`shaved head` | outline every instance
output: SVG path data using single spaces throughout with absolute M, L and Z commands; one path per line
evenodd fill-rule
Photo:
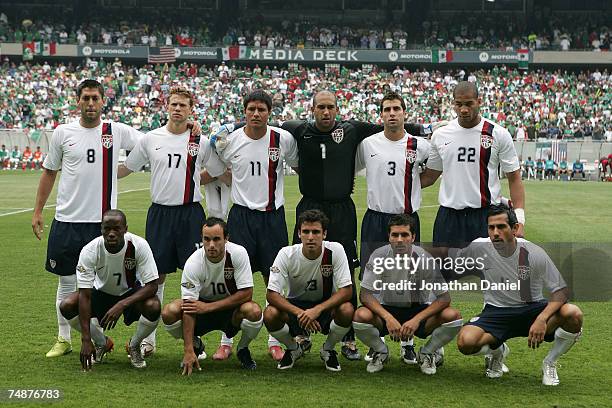
M 325 96 L 333 98 L 334 104 L 338 104 L 336 102 L 336 97 L 334 93 L 330 91 L 324 90 L 325 91 L 320 91 L 315 93 L 313 97 L 313 106 L 316 106 L 318 97 L 322 97 Z
M 473 96 L 476 100 L 479 97 L 477 85 L 473 82 L 466 81 L 462 81 L 457 84 L 453 91 L 453 97 L 457 97 L 456 96 L 457 93 L 466 94 Z

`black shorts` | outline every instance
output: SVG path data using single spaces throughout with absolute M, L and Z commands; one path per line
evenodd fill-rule
M 67 276 L 75 274 L 80 253 L 83 247 L 94 239 L 101 235 L 101 223 L 71 223 L 58 221 L 54 219 L 52 223 L 48 238 L 46 263 L 45 267 L 47 271 L 62 276 Z
M 326 241 L 332 241 L 340 243 L 344 248 L 351 269 L 357 268 L 359 264 L 356 245 L 357 233 L 357 220 L 356 211 L 354 203 L 350 197 L 341 201 L 324 201 L 302 197 L 296 208 L 296 224 L 294 230 L 293 243 L 296 244 L 301 242 L 298 235 L 299 226 L 297 221 L 302 212 L 312 209 L 320 209 L 330 220 L 326 237 Z
M 442 206 L 440 206 L 438 210 L 434 225 L 433 236 L 433 242 L 434 246 L 442 246 L 456 248 L 464 248 L 477 238 L 484 238 L 488 237 L 487 213 L 488 208 L 469 208 L 458 210 Z
M 215 312 L 203 314 L 197 314 L 194 332 L 195 336 L 201 336 L 207 333 L 216 330 L 222 330 L 228 338 L 233 338 L 241 329 L 232 325 L 232 319 L 234 312 L 240 307 L 232 309 L 227 309 Z M 202 299 L 198 299 L 203 302 L 208 302 Z
M 201 245 L 202 227 L 206 219 L 204 211 L 200 203 L 194 203 L 176 206 L 167 206 L 153 203 L 148 210 L 146 225 L 146 238 L 152 250 L 159 274 L 166 274 L 175 272 L 177 268 L 183 269 L 186 261 Z
M 546 169 L 545 172 L 545 176 L 551 175 L 551 176 L 555 174 L 555 173 L 554 169 Z
M 288 238 L 287 227 L 285 217 L 284 207 L 271 211 L 264 211 L 252 210 L 246 207 L 234 204 L 230 210 L 228 217 L 228 224 L 229 240 L 232 242 L 242 246 L 248 251 L 252 272 L 260 271 L 264 277 L 269 276 L 270 269 L 280 249 L 288 245 Z
M 481 328 L 486 332 L 491 334 L 498 342 L 498 346 L 510 338 L 521 337 L 527 337 L 531 326 L 536 318 L 547 305 L 547 301 L 529 303 L 525 306 L 515 307 L 498 307 L 487 304 L 479 315 L 471 319 L 466 325 L 473 325 Z M 544 340 L 550 342 L 554 340 L 554 333 L 550 333 L 545 336 Z
M 106 313 L 118 302 L 130 296 L 141 288 L 137 287 L 136 289 L 132 289 L 120 296 L 111 295 L 104 292 L 92 288 L 91 295 L 91 305 L 92 317 L 96 317 L 100 323 Z M 128 326 L 139 319 L 141 315 L 134 303 L 123 311 L 124 323 Z
M 298 321 L 297 316 L 289 313 L 289 320 L 288 324 L 291 336 L 304 335 L 308 335 L 308 332 L 299 325 Z M 320 325 L 322 330 L 321 333 L 325 335 L 329 335 L 330 325 L 333 318 L 330 311 L 323 311 L 317 320 Z M 305 310 L 312 308 L 321 303 L 322 302 L 318 302 L 302 301 L 294 299 L 287 299 L 291 304 Z
M 384 309 L 390 313 L 401 324 L 403 324 L 411 319 L 416 315 L 425 309 L 430 305 L 428 304 L 418 304 L 412 307 L 399 307 L 384 305 L 382 305 Z M 425 330 L 426 320 L 422 320 L 419 325 L 418 328 L 414 334 L 416 336 L 423 339 L 427 337 L 428 335 Z M 389 334 L 387 327 L 383 319 L 383 327 L 380 333 L 380 337 L 385 336 Z
M 377 249 L 388 244 L 388 224 L 390 219 L 397 214 L 384 213 L 368 209 L 364 216 L 361 227 L 361 239 L 360 254 L 361 270 L 359 276 L 362 280 L 365 267 L 372 253 Z M 417 211 L 410 215 L 415 218 L 416 222 L 416 234 L 415 243 L 420 242 L 420 221 Z

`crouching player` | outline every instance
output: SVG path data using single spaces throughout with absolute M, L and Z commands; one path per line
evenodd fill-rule
M 285 247 L 280 250 L 271 268 L 267 294 L 268 305 L 264 313 L 264 322 L 271 335 L 286 346 L 286 350 L 277 367 L 282 370 L 291 368 L 308 348 L 305 344 L 311 345 L 310 341 L 299 344 L 293 338 L 298 335 L 308 335 L 315 332 L 326 334 L 327 338 L 320 351 L 320 356 L 329 371 L 341 371 L 335 347 L 350 329 L 354 309 L 350 301 L 353 290 L 347 257 L 341 243 L 324 241 L 330 220 L 319 210 L 308 210 L 299 215 L 298 222 L 298 232 L 302 243 Z
M 514 237 L 518 224 L 514 211 L 503 205 L 490 207 L 488 214 L 488 238 L 480 238 L 474 241 L 465 249 L 459 250 L 458 256 L 484 259 L 483 282 L 495 283 L 502 282 L 515 285 L 506 288 L 498 287 L 487 289 L 483 287 L 485 305 L 480 315 L 471 319 L 461 330 L 458 336 L 458 348 L 465 355 L 485 355 L 486 368 L 485 375 L 490 378 L 502 377 L 505 358 L 510 353 L 505 341 L 515 337 L 527 337 L 528 348 L 537 349 L 543 341 L 555 342 L 542 363 L 543 385 L 559 385 L 556 364 L 559 357 L 568 351 L 578 339 L 581 333 L 583 314 L 577 306 L 567 303 L 568 291 L 565 283 L 557 268 L 542 248 L 526 240 Z M 543 297 L 542 290 L 545 285 L 552 295 L 548 301 Z
M 74 329 L 81 332 L 82 343 L 80 357 L 83 370 L 90 370 L 93 362 L 102 362 L 104 355 L 114 349 L 113 339 L 104 335 L 102 329 L 112 329 L 123 314 L 125 325 L 138 321 L 135 335 L 128 341 L 127 350 L 132 365 L 137 368 L 143 368 L 147 366 L 140 350 L 140 342 L 158 326 L 161 306 L 156 296 L 158 273 L 152 252 L 146 240 L 127 231 L 126 216 L 119 210 L 109 210 L 102 217 L 102 236 L 94 239 L 81 250 L 76 272 L 78 292 L 74 292 L 60 304 L 60 311 Z
M 430 337 L 426 344 L 420 349 L 417 358 L 421 371 L 425 374 L 431 375 L 436 373 L 436 366 L 442 365 L 443 353 L 443 346 L 452 340 L 460 330 L 463 322 L 458 311 L 450 307 L 450 296 L 444 287 L 442 275 L 435 267 L 434 260 L 424 249 L 414 245 L 416 226 L 416 219 L 406 213 L 392 216 L 388 225 L 388 236 L 389 244 L 374 251 L 366 265 L 363 279 L 361 283 L 360 300 L 363 305 L 354 313 L 353 324 L 357 337 L 374 351 L 373 357 L 367 366 L 367 371 L 371 373 L 380 371 L 389 359 L 389 349 L 380 337 L 389 334 L 393 341 L 405 340 L 414 335 L 423 338 Z M 401 285 L 399 291 L 396 285 Z
M 200 370 L 198 357 L 205 350 L 200 336 L 214 330 L 221 330 L 230 338 L 242 330 L 242 335 L 238 345 L 237 356 L 243 368 L 251 370 L 256 369 L 256 363 L 252 358 L 248 347 L 252 340 L 256 338 L 263 324 L 262 312 L 260 306 L 252 301 L 253 289 L 253 282 L 249 259 L 246 249 L 239 245 L 229 242 L 226 222 L 218 218 L 211 217 L 206 220 L 202 230 L 203 248 L 198 249 L 188 258 L 183 271 L 181 285 L 181 298 L 173 301 L 164 307 L 162 317 L 166 330 L 174 337 L 184 341 L 183 375 L 190 375 L 194 367 Z

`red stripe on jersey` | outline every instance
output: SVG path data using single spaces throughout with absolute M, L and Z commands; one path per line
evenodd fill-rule
M 196 162 L 200 141 L 200 136 L 193 135 L 193 129 L 190 134 L 187 149 L 187 155 L 184 186 L 184 195 L 183 204 L 189 204 L 193 202 L 195 189 L 199 186 L 195 186 L 194 174 L 196 170 Z
M 102 146 L 102 203 L 102 215 L 111 208 L 112 187 L 113 175 L 113 145 L 112 128 L 111 123 L 103 123 L 102 128 L 101 142 Z
M 235 279 L 234 274 L 235 269 L 234 269 L 230 253 L 226 251 L 226 255 L 224 267 L 224 277 L 226 288 L 230 295 L 237 292 L 237 288 Z
M 404 213 L 408 214 L 412 214 L 414 212 L 413 207 L 411 201 L 412 196 L 413 180 L 413 171 L 414 163 L 416 163 L 417 145 L 417 139 L 415 138 L 409 137 L 407 141 L 406 150 L 406 158 L 404 180 Z M 414 151 L 414 161 L 412 162 L 409 161 L 408 156 L 410 151 Z
M 322 302 L 325 301 L 331 297 L 333 285 L 333 272 L 332 255 L 332 251 L 328 248 L 324 248 L 324 252 L 322 257 L 320 269 L 322 277 L 322 283 L 323 291 Z
M 266 211 L 272 211 L 276 209 L 275 204 L 275 194 L 278 175 L 277 171 L 280 160 L 280 151 L 279 147 L 280 143 L 280 134 L 272 129 L 270 132 L 270 139 L 268 155 L 269 159 L 268 166 L 268 204 L 266 207 Z M 271 160 L 274 156 L 277 160 Z
M 520 290 L 520 295 L 522 301 L 529 302 L 533 301 L 531 294 L 530 271 L 529 258 L 528 260 L 529 253 L 527 249 L 523 247 L 520 247 L 519 254 L 518 273 L 518 277 L 521 281 Z
M 491 193 L 488 185 L 489 179 L 489 173 L 488 166 L 491 154 L 491 148 L 493 136 L 492 137 L 494 125 L 490 122 L 484 121 L 481 133 L 480 148 L 480 157 L 479 168 L 480 184 L 481 208 L 485 208 L 489 206 L 491 201 Z M 487 148 L 485 146 L 487 141 L 489 142 Z M 491 140 L 484 140 L 489 139 Z
M 135 249 L 134 245 L 132 241 L 128 241 L 126 251 L 124 257 L 124 272 L 126 280 L 128 287 L 134 289 L 136 282 L 136 271 L 137 267 L 135 255 Z

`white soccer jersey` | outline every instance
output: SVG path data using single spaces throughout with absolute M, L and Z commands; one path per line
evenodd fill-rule
M 204 189 L 206 194 L 206 213 L 210 217 L 216 217 L 226 220 L 229 212 L 231 193 L 231 186 L 227 186 L 224 182 L 217 180 L 204 185 Z
M 460 210 L 466 208 L 484 208 L 491 204 L 499 204 L 501 200 L 501 189 L 498 168 L 507 173 L 520 169 L 518 158 L 509 132 L 503 127 L 488 120 L 482 119 L 478 125 L 470 129 L 466 129 L 460 126 L 456 118 L 447 125 L 436 130 L 433 135 L 431 152 L 426 166 L 434 170 L 443 171 L 439 197 L 440 205 Z
M 108 210 L 116 208 L 117 202 L 117 170 L 120 149 L 132 150 L 142 134 L 129 126 L 114 122 L 104 122 L 95 128 L 85 128 L 77 121 L 72 123 L 60 125 L 54 130 L 49 147 L 49 151 L 43 163 L 43 167 L 50 170 L 61 170 L 57 199 L 55 219 L 62 222 L 83 223 L 101 223 L 102 214 Z
M 444 280 L 430 254 L 420 247 L 412 245 L 412 253 L 408 256 L 412 261 L 406 269 L 402 260 L 401 268 L 397 268 L 394 261 L 392 268 L 384 268 L 384 260 L 392 258 L 395 262 L 396 256 L 389 244 L 375 250 L 367 263 L 361 283 L 361 287 L 373 292 L 374 295 L 381 304 L 397 307 L 412 307 L 414 303 L 420 304 L 433 302 L 438 297 L 447 292 L 438 288 L 421 290 L 422 282 L 441 284 Z M 408 287 L 408 282 L 412 282 L 413 288 Z M 391 289 L 387 284 L 396 284 Z
M 224 167 L 213 152 L 206 137 L 197 137 L 188 131 L 181 134 L 174 134 L 168 131 L 165 126 L 148 133 L 142 138 L 128 157 L 125 166 L 132 171 L 139 171 L 146 163 L 151 165 L 151 199 L 153 203 L 169 206 L 183 205 L 202 201 L 202 196 L 200 189 L 200 172 L 205 165 L 211 174 L 217 175 L 223 172 Z
M 268 289 L 284 295 L 289 299 L 307 301 L 322 302 L 338 289 L 352 284 L 346 255 L 341 244 L 334 242 L 323 241 L 323 251 L 317 259 L 311 260 L 304 256 L 302 250 L 303 244 L 298 244 L 282 248 L 277 255 L 271 268 Z
M 108 253 L 104 245 L 104 240 L 102 236 L 94 239 L 81 250 L 77 267 L 77 288 L 93 288 L 111 295 L 120 296 L 133 288 L 137 279 L 142 285 L 158 279 L 158 271 L 149 245 L 146 240 L 129 232 L 125 234 L 125 244 L 121 251 L 115 254 Z
M 530 302 L 541 301 L 545 299 L 542 292 L 545 286 L 551 293 L 567 286 L 556 266 L 543 249 L 527 240 L 517 237 L 517 247 L 514 253 L 509 257 L 502 257 L 497 251 L 489 238 L 478 238 L 467 247 L 457 251 L 455 256 L 449 250 L 449 256 L 477 259 L 481 258 L 484 264 L 483 277 L 489 283 L 503 283 L 507 282 L 514 283 L 520 282 L 520 290 L 495 290 L 483 288 L 485 303 L 499 307 L 518 307 Z
M 248 254 L 245 247 L 229 242 L 225 245 L 225 258 L 217 263 L 213 263 L 207 259 L 203 248 L 198 249 L 190 256 L 185 265 L 181 280 L 181 299 L 216 301 L 230 296 L 238 290 L 246 288 L 253 287 L 253 279 Z
M 421 203 L 421 187 L 418 168 L 428 157 L 431 146 L 427 140 L 411 136 L 406 133 L 402 140 L 392 141 L 385 137 L 384 132 L 380 132 L 363 140 L 358 147 L 356 158 L 356 171 L 366 168 L 368 208 L 375 211 L 392 214 L 411 213 L 418 211 Z
M 283 160 L 290 166 L 297 166 L 298 156 L 297 142 L 289 132 L 276 127 L 268 126 L 268 130 L 265 136 L 257 140 L 253 140 L 246 135 L 243 127 L 230 134 L 227 139 L 227 146 L 220 155 L 220 159 L 228 166 L 232 168 L 232 203 L 247 207 L 252 210 L 269 211 L 280 208 L 284 203 L 284 183 Z

